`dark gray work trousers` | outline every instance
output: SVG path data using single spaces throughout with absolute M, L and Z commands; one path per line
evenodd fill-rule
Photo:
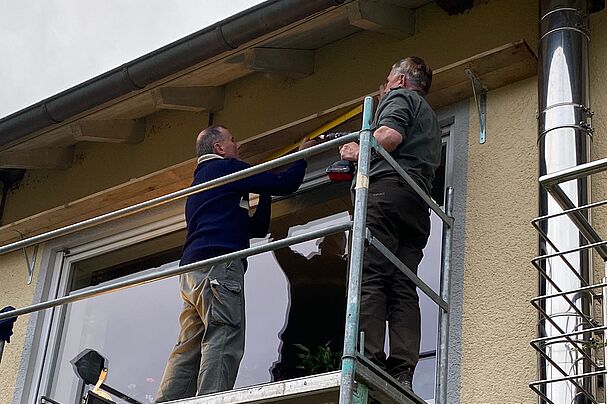
M 365 355 L 394 377 L 398 377 L 409 371 L 412 375 L 419 358 L 420 332 L 420 315 L 419 300 L 415 285 L 376 248 L 369 246 L 364 254 L 361 294 L 360 329 L 365 332 Z M 415 273 L 423 256 L 422 251 L 426 244 L 430 233 L 430 219 L 428 206 L 421 199 L 404 181 L 394 177 L 370 179 L 367 219 L 367 226 L 373 235 Z M 384 350 L 386 320 L 388 321 L 390 348 L 390 355 L 387 359 Z
M 228 390 L 233 388 L 244 351 L 245 335 L 245 327 L 244 276 L 246 261 L 237 260 L 192 272 L 180 276 L 181 295 L 184 302 L 183 308 L 179 317 L 180 329 L 178 341 L 169 357 L 156 398 L 157 403 Z

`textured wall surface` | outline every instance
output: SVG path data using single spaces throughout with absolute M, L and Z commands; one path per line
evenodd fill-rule
M 23 255 L 21 251 L 2 256 L 0 271 L 0 308 L 10 305 L 17 308 L 31 304 L 34 294 L 36 280 L 39 272 L 38 267 L 34 275 L 34 281 L 32 285 L 27 285 L 27 269 Z M 5 344 L 4 351 L 0 363 L 0 403 L 10 403 L 12 399 L 15 385 L 22 365 L 22 356 L 30 315 L 25 315 L 18 318 L 13 329 L 14 333 L 9 344 Z M 41 247 L 38 252 L 38 263 L 42 252 Z
M 603 11 L 592 16 L 591 20 L 590 67 L 590 90 L 591 108 L 595 113 L 593 120 L 594 134 L 593 139 L 591 160 L 607 158 L 607 88 L 605 82 L 605 74 L 604 70 L 607 65 L 607 50 L 605 46 L 605 38 L 607 38 L 607 12 Z M 607 199 L 607 171 L 596 175 L 592 176 L 592 201 Z M 607 207 L 604 206 L 593 210 L 592 215 L 593 225 L 603 240 L 607 240 Z M 604 263 L 596 253 L 593 256 L 595 267 L 595 283 L 601 282 L 604 275 Z
M 537 156 L 535 119 L 537 79 L 529 79 L 489 93 L 487 103 L 487 142 L 481 146 L 478 141 L 478 119 L 471 115 L 468 157 L 468 185 L 467 194 L 464 286 L 461 402 L 468 403 L 533 403 L 535 397 L 527 384 L 535 378 L 535 354 L 528 342 L 535 337 L 536 313 L 528 301 L 537 294 L 537 274 L 529 261 L 537 252 L 537 236 L 529 222 L 537 215 Z M 476 115 L 475 106 L 471 106 L 471 114 Z

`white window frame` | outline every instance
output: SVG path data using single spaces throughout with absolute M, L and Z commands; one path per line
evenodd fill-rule
M 72 271 L 65 271 L 71 267 L 72 263 L 119 249 L 140 242 L 158 237 L 173 232 L 186 229 L 182 206 L 173 205 L 141 215 L 145 217 L 132 217 L 100 226 L 94 229 L 87 229 L 69 236 L 47 243 L 41 266 L 45 272 L 48 293 L 43 295 L 44 301 L 67 295 Z M 66 305 L 49 309 L 37 326 L 40 336 L 33 343 L 39 345 L 35 356 L 31 361 L 33 373 L 29 386 L 25 385 L 20 404 L 39 403 L 40 397 L 45 396 L 51 386 L 53 370 L 63 328 L 63 321 L 54 321 L 54 319 L 65 316 Z

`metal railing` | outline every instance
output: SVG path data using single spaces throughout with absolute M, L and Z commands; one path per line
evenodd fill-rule
M 399 403 L 423 403 L 422 399 L 409 390 L 405 390 L 400 384 L 357 352 L 361 281 L 364 249 L 367 243 L 377 248 L 439 307 L 439 332 L 437 348 L 437 367 L 435 403 L 446 404 L 447 389 L 450 273 L 453 223 L 452 211 L 453 203 L 453 190 L 448 188 L 444 211 L 436 204 L 374 139 L 371 135 L 371 126 L 373 101 L 371 97 L 365 97 L 362 130 L 229 175 L 86 220 L 0 247 L 0 255 L 57 238 L 87 228 L 150 209 L 181 198 L 221 186 L 322 152 L 358 139 L 360 145 L 353 221 L 344 224 L 334 225 L 324 229 L 290 237 L 190 264 L 138 276 L 109 285 L 97 286 L 88 290 L 41 302 L 9 312 L 0 314 L 0 320 L 35 312 L 104 294 L 157 281 L 227 261 L 243 258 L 351 229 L 352 245 L 350 255 L 346 320 L 340 387 L 340 404 L 352 404 L 355 392 L 355 381 L 359 381 L 357 390 L 362 393 L 362 402 L 366 402 L 367 389 L 363 385 L 369 385 L 381 395 Z M 427 285 L 366 229 L 366 214 L 369 180 L 370 154 L 373 146 L 443 221 L 443 239 L 441 263 L 441 285 L 440 296 Z
M 596 386 L 607 383 L 607 371 L 604 364 L 607 357 L 607 311 L 605 307 L 607 292 L 607 278 L 602 278 L 600 284 L 585 280 L 576 269 L 576 262 L 571 262 L 570 256 L 580 251 L 595 251 L 607 271 L 607 241 L 602 239 L 589 220 L 592 210 L 607 205 L 607 199 L 593 202 L 580 206 L 576 206 L 561 187 L 564 183 L 607 171 L 607 159 L 601 159 L 543 176 L 539 178 L 540 184 L 560 207 L 563 211 L 533 219 L 532 224 L 552 251 L 536 257 L 531 262 L 556 292 L 539 296 L 531 300 L 531 304 L 539 311 L 540 336 L 529 343 L 537 352 L 539 357 L 548 362 L 560 376 L 548 375 L 540 375 L 540 380 L 528 384 L 545 403 L 558 404 L 545 393 L 546 386 L 556 383 L 570 383 L 577 391 L 577 399 L 597 404 L 606 400 L 599 401 Z M 583 242 L 581 246 L 560 251 L 556 244 L 543 229 L 542 223 L 553 219 L 562 220 L 570 220 L 578 230 L 579 236 Z M 576 366 L 567 370 L 551 356 L 554 349 L 566 350 L 579 356 L 588 366 Z M 581 286 L 570 290 L 562 290 L 557 279 L 563 275 L 556 268 L 566 271 L 567 275 L 579 279 Z M 568 309 L 560 313 L 549 314 L 545 307 L 559 300 Z M 557 317 L 564 317 L 575 323 L 575 331 L 565 330 Z M 585 313 L 581 310 L 578 303 L 580 299 L 590 300 L 591 313 Z M 600 320 L 594 311 L 596 302 L 601 303 L 602 316 Z M 585 388 L 583 381 L 589 379 L 594 380 L 592 389 Z M 556 259 L 562 265 L 553 265 Z M 602 383 L 598 383 L 599 376 L 603 378 Z M 597 350 L 602 350 L 601 354 L 597 356 Z M 598 356 L 602 357 L 602 361 L 597 360 Z M 548 325 L 551 331 L 547 332 Z

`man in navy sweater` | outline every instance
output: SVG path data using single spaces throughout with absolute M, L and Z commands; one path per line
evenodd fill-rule
M 206 267 L 180 276 L 180 288 L 184 306 L 179 317 L 180 327 L 178 341 L 170 355 L 159 389 L 156 402 L 162 402 L 232 389 L 244 350 L 245 334 L 244 275 L 247 263 L 244 259 Z M 298 160 L 285 170 L 277 173 L 265 172 L 206 191 L 195 194 L 187 198 L 185 209 L 187 235 L 180 266 L 217 256 L 248 248 L 250 238 L 267 236 L 270 219 L 272 195 L 287 195 L 297 190 L 303 180 L 307 163 L 303 160 Z M 218 124 L 205 129 L 197 136 L 196 147 L 198 165 L 194 173 L 193 186 L 251 167 L 239 159 L 238 144 L 227 128 Z M 259 201 L 255 213 L 249 217 L 249 193 L 259 194 Z M 300 146 L 300 150 L 314 145 L 315 141 L 306 141 Z

